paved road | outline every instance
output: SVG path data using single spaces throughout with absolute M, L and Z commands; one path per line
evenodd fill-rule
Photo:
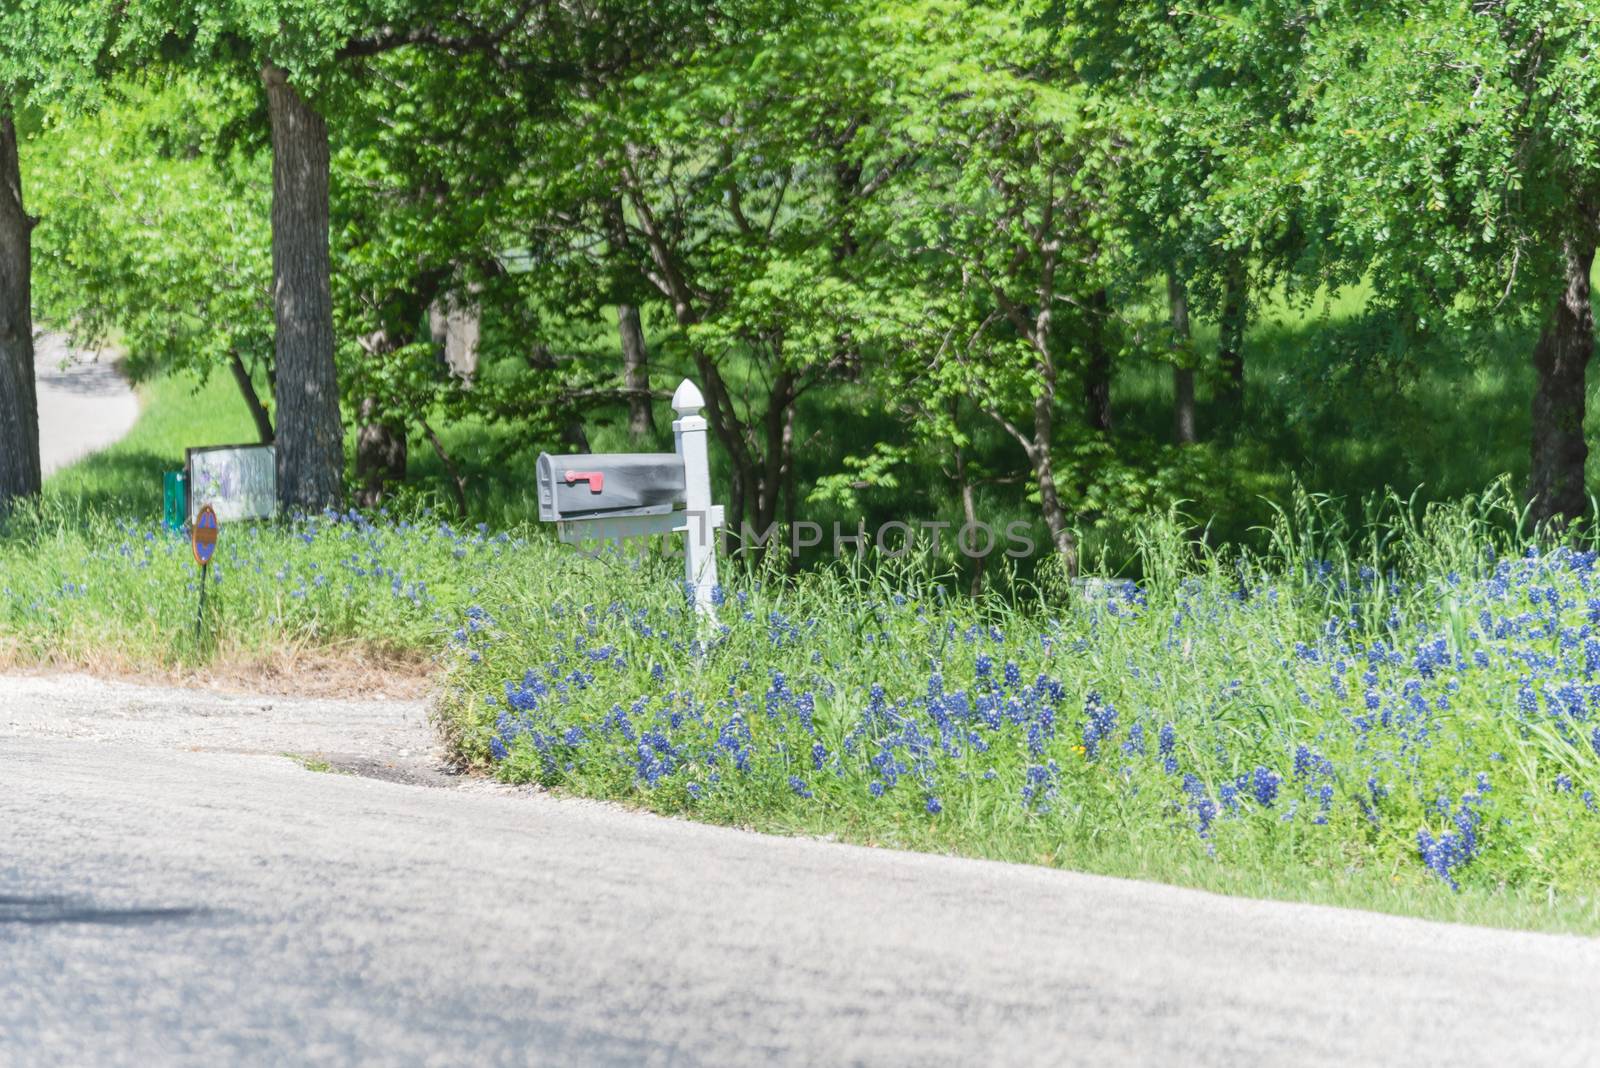
M 1304 906 L 1250 901 L 1055 871 L 753 835 L 453 779 L 434 766 L 423 706 L 405 702 L 314 702 L 104 685 L 81 679 L 0 678 L 0 1064 L 761 1064 L 1494 1064 L 1600 1064 L 1600 941 L 1491 931 Z M 314 772 L 278 754 L 287 750 L 368 774 Z
M 41 466 L 45 476 L 119 440 L 132 426 L 139 413 L 138 402 L 129 384 L 114 370 L 106 358 L 96 361 L 94 355 L 71 350 L 62 335 L 44 334 L 36 342 L 35 364 L 40 424 Z

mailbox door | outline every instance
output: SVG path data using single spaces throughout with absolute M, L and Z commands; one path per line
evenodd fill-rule
M 675 453 L 541 455 L 538 466 L 540 517 L 548 521 L 609 514 L 645 514 L 671 511 L 675 504 L 685 499 L 685 475 L 682 461 Z

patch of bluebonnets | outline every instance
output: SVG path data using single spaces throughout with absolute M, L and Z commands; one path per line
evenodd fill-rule
M 1377 619 L 1361 619 L 1363 590 L 1377 587 L 1378 577 L 1365 568 L 1310 634 L 1202 694 L 1184 694 L 1165 678 L 1184 676 L 1196 640 L 1211 640 L 1219 620 L 1274 610 L 1276 588 L 1228 590 L 1190 581 L 1177 594 L 1165 641 L 1138 664 L 1101 663 L 1102 677 L 1086 685 L 1115 627 L 1150 622 L 1147 592 L 1131 582 L 1108 587 L 1087 610 L 1024 635 L 949 621 L 938 594 L 898 594 L 873 603 L 864 615 L 911 614 L 918 639 L 867 627 L 856 637 L 862 648 L 892 640 L 920 652 L 920 675 L 839 687 L 843 672 L 819 648 L 797 660 L 819 633 L 819 621 L 753 610 L 744 591 L 717 601 L 735 607 L 709 636 L 697 637 L 686 611 L 611 607 L 574 610 L 549 641 L 546 658 L 486 698 L 489 753 L 507 772 L 553 783 L 603 767 L 647 791 L 677 784 L 692 803 L 739 782 L 774 777 L 794 804 L 828 805 L 852 789 L 883 805 L 900 797 L 935 819 L 955 806 L 1010 804 L 1026 819 L 1083 819 L 1094 789 L 1136 798 L 1211 847 L 1221 829 L 1235 825 L 1336 835 L 1381 834 L 1414 841 L 1414 859 L 1452 889 L 1509 827 L 1520 803 L 1495 784 L 1511 780 L 1501 748 L 1521 744 L 1518 765 L 1547 794 L 1567 796 L 1595 815 L 1594 791 L 1577 786 L 1600 781 L 1600 587 L 1594 554 L 1561 549 L 1491 562 L 1483 578 L 1434 580 L 1439 611 L 1408 625 L 1390 599 Z M 742 659 L 729 670 L 718 651 L 753 647 L 774 650 L 773 663 L 808 666 L 803 678 Z M 597 679 L 606 675 L 649 682 L 597 715 Z M 1313 568 L 1306 581 L 1334 585 L 1331 570 Z M 630 656 L 648 658 L 649 674 L 630 673 Z M 470 656 L 476 633 L 457 631 L 458 645 Z M 600 633 L 628 635 L 628 653 L 613 639 L 595 644 Z M 1072 658 L 1070 672 L 1022 667 L 1061 662 Z M 1464 687 L 1475 703 L 1470 714 L 1457 714 Z M 1264 706 L 1253 737 L 1240 730 Z M 1382 578 L 1391 595 L 1400 580 Z

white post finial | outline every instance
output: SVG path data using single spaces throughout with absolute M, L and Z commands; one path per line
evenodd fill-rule
M 705 617 L 714 621 L 713 592 L 718 582 L 715 555 L 715 531 L 720 522 L 720 510 L 713 505 L 711 497 L 707 443 L 707 422 L 699 413 L 704 405 L 703 395 L 693 383 L 686 379 L 677 388 L 672 399 L 672 406 L 679 417 L 672 425 L 675 435 L 676 451 L 685 467 L 686 579 L 692 590 L 696 609 Z
M 671 402 L 673 409 L 680 417 L 697 415 L 704 406 L 704 398 L 699 389 L 689 379 L 684 379 L 675 390 Z

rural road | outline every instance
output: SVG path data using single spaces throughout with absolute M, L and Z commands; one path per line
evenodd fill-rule
M 423 704 L 404 701 L 331 702 L 151 688 L 71 677 L 0 677 L 0 1063 L 21 1065 L 410 1064 L 1317 1064 L 1594 1065 L 1600 1061 L 1600 940 L 1491 931 L 1308 906 L 1251 901 L 1049 870 L 740 833 L 451 777 L 438 768 Z M 310 771 L 285 752 L 364 774 Z
M 138 401 L 130 385 L 115 371 L 107 359 L 96 361 L 93 354 L 72 350 L 62 335 L 45 333 L 36 340 L 35 362 L 40 426 L 41 468 L 45 476 L 117 441 L 131 429 L 139 413 Z

